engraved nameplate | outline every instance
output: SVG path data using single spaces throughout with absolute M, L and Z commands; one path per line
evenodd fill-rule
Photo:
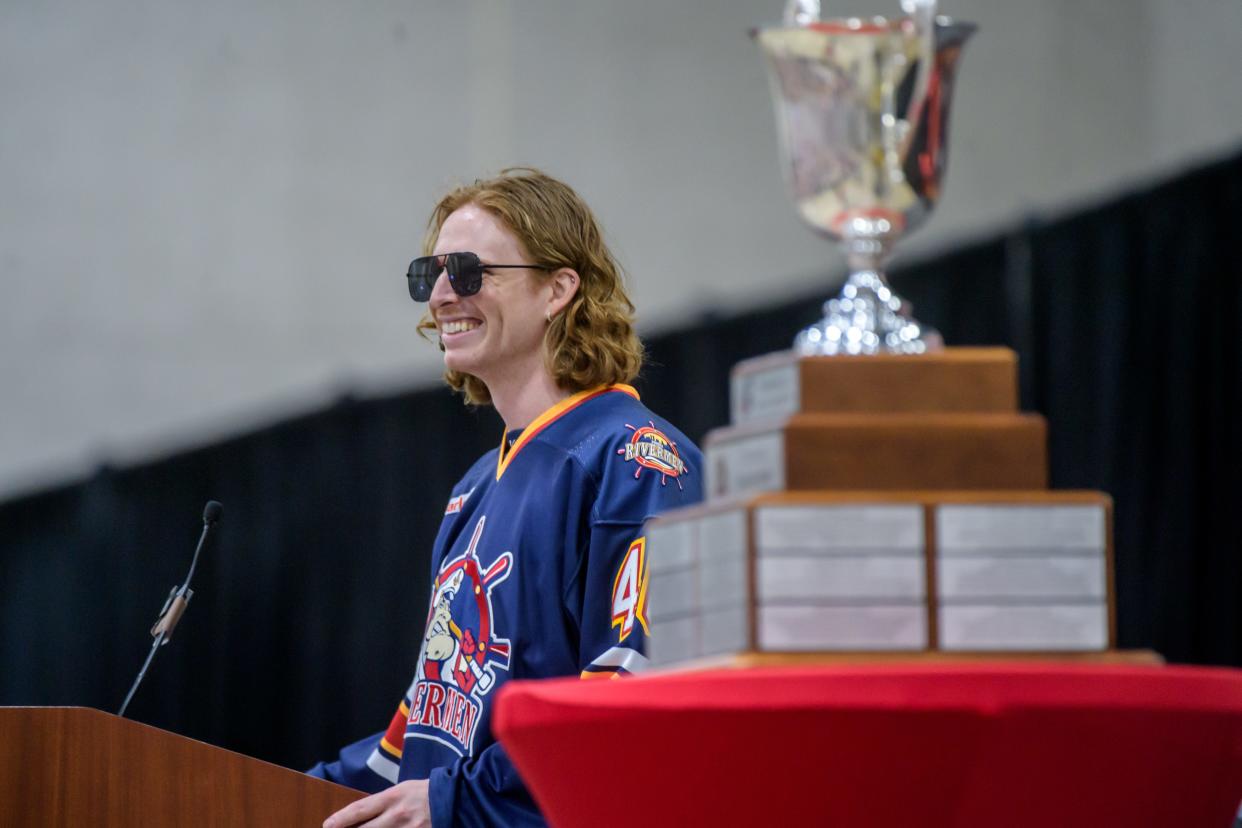
M 743 604 L 735 607 L 660 621 L 652 621 L 649 645 L 649 657 L 653 664 L 663 665 L 716 654 L 738 652 L 747 649 L 748 623 L 747 609 Z
M 698 589 L 698 567 L 691 568 L 653 573 L 649 578 L 647 608 L 647 616 L 651 619 L 661 619 L 691 614 L 699 611 L 701 606 Z
M 735 425 L 766 418 L 785 417 L 799 411 L 801 398 L 799 366 L 795 360 L 784 364 L 731 376 L 730 389 L 731 422 Z
M 1106 603 L 1079 605 L 941 606 L 938 614 L 940 647 L 946 650 L 1016 650 L 1085 651 L 1106 649 L 1108 640 L 1108 617 Z
M 1021 549 L 1062 550 L 1085 549 L 1102 550 L 1105 546 L 1106 519 L 1103 507 L 1096 505 L 943 505 L 938 508 L 936 519 L 938 546 L 942 554 L 949 551 Z
M 706 563 L 718 558 L 737 559 L 746 557 L 747 533 L 746 512 L 740 508 L 729 511 L 706 515 L 696 521 L 699 528 L 699 547 L 701 551 L 700 557 Z
M 758 564 L 759 603 L 787 602 L 808 599 L 818 601 L 836 599 L 886 601 L 923 600 L 926 593 L 925 561 L 922 555 L 911 554 L 901 557 L 886 555 L 827 556 L 762 558 Z
M 923 508 L 918 505 L 865 505 L 846 505 L 764 506 L 756 509 L 756 541 L 761 555 L 776 550 L 819 550 L 827 554 L 872 549 L 923 551 L 924 546 Z
M 700 652 L 698 627 L 699 619 L 697 614 L 664 620 L 650 620 L 650 637 L 648 643 L 648 656 L 652 663 L 657 665 L 677 662 L 697 657 Z
M 749 586 L 747 576 L 747 550 L 746 513 L 740 509 L 705 516 L 697 521 L 699 532 L 699 559 L 698 588 L 701 606 L 706 610 L 717 609 L 746 603 Z
M 1106 597 L 1106 569 L 1104 556 L 1098 552 L 1086 555 L 1030 556 L 1015 555 L 995 556 L 978 555 L 941 557 L 936 566 L 937 590 L 942 601 L 994 598 L 1093 599 L 1103 601 Z
M 704 613 L 701 617 L 700 636 L 700 655 L 705 656 L 738 651 L 746 649 L 748 636 L 748 609 L 743 604 L 733 607 Z
M 671 570 L 685 569 L 694 565 L 697 559 L 697 548 L 696 539 L 697 521 L 686 520 L 660 523 L 647 528 L 647 551 L 649 572 L 653 574 Z
M 781 430 L 771 431 L 708 446 L 705 457 L 707 490 L 710 496 L 728 496 L 785 489 L 784 439 Z
M 759 609 L 758 618 L 759 649 L 777 651 L 835 650 L 913 650 L 926 648 L 927 642 L 927 615 L 925 606 L 921 603 L 908 605 L 868 606 L 764 606 Z

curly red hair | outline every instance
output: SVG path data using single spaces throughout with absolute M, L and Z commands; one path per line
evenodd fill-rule
M 556 269 L 569 268 L 579 273 L 579 289 L 564 310 L 551 319 L 544 338 L 546 367 L 559 387 L 572 393 L 606 384 L 632 382 L 641 368 L 644 352 L 633 323 L 634 307 L 624 287 L 621 269 L 604 241 L 603 234 L 591 209 L 571 187 L 535 168 L 518 167 L 502 170 L 498 176 L 453 189 L 439 201 L 431 213 L 423 246 L 423 255 L 431 255 L 445 220 L 456 210 L 472 203 L 494 214 L 518 239 L 532 262 L 542 268 L 545 279 Z M 472 405 L 491 404 L 490 392 L 480 378 L 448 369 L 443 378 Z M 438 328 L 429 312 L 418 324 L 424 336 Z

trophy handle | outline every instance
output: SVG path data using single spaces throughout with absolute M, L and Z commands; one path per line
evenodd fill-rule
M 918 45 L 918 62 L 910 110 L 914 115 L 913 120 L 917 121 L 927 101 L 929 86 L 937 55 L 936 30 L 936 0 L 901 0 L 901 6 L 913 24 Z M 912 134 L 906 141 L 912 140 Z

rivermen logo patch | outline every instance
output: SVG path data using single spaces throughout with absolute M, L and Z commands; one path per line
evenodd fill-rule
M 649 421 L 649 426 L 637 427 L 626 423 L 626 427 L 633 432 L 628 443 L 616 452 L 627 462 L 632 461 L 638 464 L 633 477 L 638 478 L 645 468 L 660 473 L 662 485 L 666 485 L 668 477 L 672 477 L 678 484 L 679 488 L 683 488 L 679 477 L 688 473 L 688 467 L 680 457 L 675 443 L 654 426 L 654 422 Z
M 493 627 L 492 592 L 512 574 L 513 554 L 507 550 L 485 567 L 478 554 L 486 519 L 484 515 L 477 522 L 465 553 L 443 564 L 433 584 L 430 609 L 406 727 L 406 738 L 423 738 L 443 744 L 461 756 L 473 755 L 476 730 L 483 712 L 485 698 L 498 684 L 497 672 L 510 670 L 511 641 L 499 637 Z

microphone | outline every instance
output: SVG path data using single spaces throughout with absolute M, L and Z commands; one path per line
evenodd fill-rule
M 172 588 L 157 619 L 150 632 L 154 640 L 143 664 L 120 708 L 117 715 L 123 717 L 128 706 L 159 648 L 169 643 L 173 631 L 180 619 L 193 595 L 190 585 L 201 552 L 222 515 L 223 507 L 219 502 L 210 499 L 205 506 L 203 513 L 203 528 L 184 584 Z

